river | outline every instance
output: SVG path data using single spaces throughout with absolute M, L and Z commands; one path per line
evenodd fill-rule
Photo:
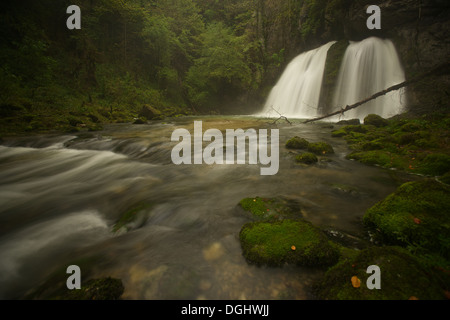
M 80 264 L 82 279 L 113 276 L 122 279 L 125 289 L 122 299 L 311 299 L 309 287 L 324 271 L 292 266 L 269 268 L 249 265 L 242 256 L 239 240 L 239 230 L 250 218 L 237 205 L 243 197 L 287 197 L 299 203 L 304 218 L 321 227 L 331 227 L 357 236 L 362 234 L 361 220 L 365 210 L 395 190 L 401 178 L 398 172 L 367 166 L 344 159 L 349 150 L 344 140 L 332 138 L 330 124 L 322 123 L 307 124 L 279 122 L 275 126 L 263 118 L 231 117 L 189 117 L 146 125 L 117 124 L 105 126 L 104 131 L 91 133 L 4 138 L 0 150 L 0 299 L 22 299 L 54 275 L 72 264 Z M 203 129 L 276 128 L 280 130 L 280 168 L 275 176 L 261 176 L 259 165 L 173 165 L 170 152 L 176 143 L 171 142 L 171 133 L 178 128 L 193 129 L 193 120 L 203 120 Z M 325 141 L 332 144 L 335 153 L 312 167 L 296 164 L 291 153 L 284 146 L 285 141 L 297 134 L 312 142 Z M 121 215 L 131 207 L 144 202 L 150 205 L 142 219 L 138 219 L 128 232 L 112 232 L 112 228 Z

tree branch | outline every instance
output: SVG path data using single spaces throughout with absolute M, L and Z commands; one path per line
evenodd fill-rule
M 442 64 L 435 68 L 412 79 L 390 87 L 382 91 L 378 92 L 371 96 L 363 100 L 351 105 L 348 105 L 340 110 L 317 118 L 307 120 L 303 123 L 308 123 L 324 119 L 333 116 L 337 115 L 341 115 L 350 110 L 358 107 L 368 102 L 386 94 L 392 91 L 398 90 L 404 87 L 420 81 L 429 76 L 434 75 L 441 75 L 450 73 L 450 62 Z

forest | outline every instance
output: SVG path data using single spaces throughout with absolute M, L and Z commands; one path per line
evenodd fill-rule
M 195 1 L 191 0 L 155 1 L 78 1 L 82 14 L 82 30 L 67 30 L 66 25 L 68 1 L 49 1 L 4 2 L 1 6 L 2 78 L 1 104 L 3 117 L 13 118 L 14 126 L 9 120 L 2 123 L 2 130 L 35 131 L 52 129 L 69 130 L 79 122 L 86 122 L 95 129 L 95 122 L 118 122 L 129 121 L 136 117 L 142 105 L 149 104 L 167 116 L 197 113 L 244 113 L 259 107 L 268 87 L 275 78 L 289 51 L 300 44 L 286 44 L 298 35 L 298 43 L 312 32 L 308 26 L 299 31 L 297 24 L 299 12 L 296 1 Z M 273 27 L 282 37 L 274 40 Z

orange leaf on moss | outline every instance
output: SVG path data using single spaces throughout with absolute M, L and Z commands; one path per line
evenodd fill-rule
M 361 282 L 359 278 L 357 276 L 353 276 L 351 279 L 352 286 L 355 288 L 359 288 L 361 286 Z

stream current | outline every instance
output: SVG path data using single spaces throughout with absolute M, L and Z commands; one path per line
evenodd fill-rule
M 43 284 L 54 274 L 64 272 L 71 263 L 81 266 L 81 279 L 107 277 L 121 278 L 125 288 L 122 299 L 310 299 L 309 286 L 324 273 L 319 270 L 290 266 L 272 268 L 249 265 L 243 257 L 239 241 L 239 232 L 242 226 L 252 220 L 237 204 L 244 197 L 286 197 L 300 204 L 302 217 L 321 227 L 328 227 L 355 235 L 362 234 L 361 218 L 366 210 L 395 190 L 400 178 L 397 172 L 363 165 L 344 158 L 350 152 L 344 139 L 331 138 L 331 125 L 326 123 L 304 124 L 297 122 L 291 125 L 279 121 L 277 125 L 270 125 L 272 120 L 247 117 L 204 117 L 200 119 L 188 117 L 146 125 L 119 124 L 106 126 L 104 131 L 92 133 L 4 138 L 0 148 L 0 299 L 21 299 Z M 177 142 L 171 142 L 171 133 L 178 128 L 186 128 L 193 134 L 193 120 L 203 120 L 203 132 L 209 128 L 224 129 L 272 128 L 280 130 L 280 169 L 274 176 L 260 176 L 260 165 L 173 165 L 170 153 Z M 312 142 L 325 141 L 333 146 L 335 154 L 322 159 L 317 165 L 307 166 L 296 164 L 292 152 L 284 147 L 286 140 L 297 135 Z M 128 231 L 112 232 L 113 227 L 122 214 L 140 202 L 151 204 L 145 215 L 131 224 Z

